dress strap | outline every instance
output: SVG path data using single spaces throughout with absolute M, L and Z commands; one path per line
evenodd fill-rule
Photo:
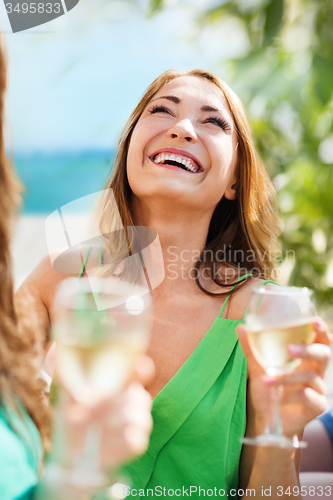
M 232 292 L 239 282 L 243 280 L 244 278 L 252 276 L 252 273 L 247 273 L 239 278 L 236 282 L 236 283 L 231 289 L 222 306 L 220 313 L 218 317 L 221 318 L 224 311 L 227 303 L 229 299 L 230 295 L 231 291 Z
M 270 280 L 266 280 L 262 283 L 261 283 L 260 287 L 264 286 L 265 284 L 270 283 L 275 285 L 278 286 L 274 281 Z M 245 321 L 248 310 L 249 305 L 247 305 L 247 306 L 244 313 L 243 320 L 244 321 Z
M 92 248 L 92 245 L 91 245 L 86 253 L 83 261 L 82 264 L 80 271 L 78 275 L 78 278 L 82 277 L 83 273 L 84 273 L 88 258 Z
M 99 266 L 101 267 L 103 263 L 103 252 L 102 247 L 99 247 Z

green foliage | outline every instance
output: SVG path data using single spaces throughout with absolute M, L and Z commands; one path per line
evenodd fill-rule
M 151 0 L 150 4 L 149 13 L 151 15 L 159 11 L 163 6 L 163 0 Z
M 277 33 L 281 25 L 283 17 L 284 7 L 284 0 L 274 0 L 269 3 L 265 9 L 264 38 L 267 43 L 271 42 Z
M 283 228 L 281 239 L 284 251 L 294 252 L 295 258 L 289 275 L 284 277 L 293 285 L 314 288 L 319 309 L 329 309 L 333 302 L 333 0 L 235 0 L 215 2 L 213 8 L 205 8 L 205 1 L 199 10 L 197 27 L 198 31 L 236 19 L 248 37 L 247 55 L 222 62 L 220 74 L 240 96 L 248 112 L 260 154 L 276 184 Z M 162 6 L 154 0 L 151 5 Z
M 315 89 L 316 94 L 321 101 L 324 106 L 330 99 L 332 94 L 333 76 L 333 61 L 322 57 L 317 53 L 313 58 L 314 81 Z

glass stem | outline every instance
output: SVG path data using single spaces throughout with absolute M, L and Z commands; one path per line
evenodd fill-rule
M 101 428 L 99 424 L 90 424 L 87 429 L 84 447 L 83 457 L 80 465 L 83 469 L 94 470 L 99 470 L 100 466 L 99 454 L 100 450 L 101 440 Z
M 282 422 L 281 420 L 280 405 L 283 388 L 281 385 L 277 387 L 271 387 L 271 400 L 270 417 L 265 429 L 264 433 L 267 434 L 283 435 Z

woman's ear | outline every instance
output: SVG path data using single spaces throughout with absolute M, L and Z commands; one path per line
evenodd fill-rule
M 237 184 L 235 180 L 236 179 L 233 179 L 233 183 L 229 186 L 225 192 L 224 197 L 230 200 L 235 200 L 237 196 Z

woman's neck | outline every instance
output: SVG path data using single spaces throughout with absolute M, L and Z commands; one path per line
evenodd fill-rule
M 136 199 L 133 204 L 132 208 L 135 215 L 135 221 L 136 225 L 154 228 L 157 232 L 163 257 L 163 263 L 159 257 L 154 253 L 151 260 L 154 264 L 155 271 L 160 273 L 160 267 L 164 264 L 165 274 L 165 278 L 163 282 L 159 287 L 169 291 L 176 291 L 185 290 L 193 287 L 196 288 L 195 279 L 197 272 L 195 265 L 201 253 L 205 247 L 210 222 L 212 214 L 207 212 L 179 210 L 175 208 L 176 202 L 172 208 L 170 205 L 162 207 L 160 201 L 157 207 L 153 204 L 144 203 Z

